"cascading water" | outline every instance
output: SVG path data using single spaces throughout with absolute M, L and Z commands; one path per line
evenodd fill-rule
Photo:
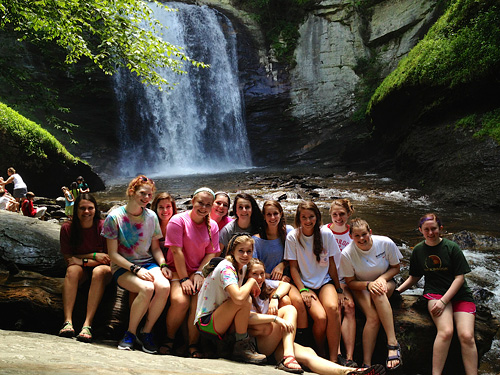
M 129 176 L 141 173 L 152 175 L 163 175 L 217 172 L 251 167 L 251 158 L 243 114 L 244 106 L 239 87 L 235 33 L 229 19 L 212 8 L 178 3 L 166 3 L 179 11 L 171 12 L 155 5 L 151 5 L 156 17 L 167 29 L 163 29 L 163 38 L 173 44 L 183 46 L 188 56 L 211 65 L 208 69 L 192 67 L 189 63 L 185 64 L 186 75 L 177 75 L 167 69 L 161 72 L 169 82 L 178 82 L 174 89 L 161 92 L 155 88 L 142 85 L 126 71 L 121 71 L 114 75 L 114 88 L 120 111 L 120 147 L 121 151 L 120 174 Z

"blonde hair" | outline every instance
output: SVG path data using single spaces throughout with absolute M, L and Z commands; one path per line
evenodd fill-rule
M 194 192 L 191 202 L 192 201 L 193 203 L 194 197 L 200 193 L 206 193 L 210 195 L 212 199 L 212 205 L 216 197 L 213 191 L 213 190 L 207 187 L 203 187 L 198 189 Z M 210 212 L 204 217 L 207 227 L 210 243 L 211 245 L 213 250 L 215 251 L 215 249 L 212 238 L 211 234 L 210 213 Z
M 370 231 L 370 227 L 368 223 L 364 220 L 360 218 L 356 218 L 352 220 L 350 224 L 349 233 L 352 235 L 354 229 L 359 229 L 365 227 L 367 231 Z
M 233 265 L 236 270 L 238 270 L 238 264 L 235 259 L 234 254 L 236 247 L 244 243 L 249 242 L 252 244 L 252 249 L 254 246 L 255 241 L 249 233 L 237 233 L 229 240 L 226 256 L 226 260 L 230 261 Z
M 343 207 L 346 211 L 348 216 L 351 216 L 354 212 L 354 207 L 351 202 L 347 199 L 343 198 L 338 198 L 340 199 L 335 199 L 332 203 L 329 210 L 329 214 L 331 215 L 333 211 L 335 206 Z

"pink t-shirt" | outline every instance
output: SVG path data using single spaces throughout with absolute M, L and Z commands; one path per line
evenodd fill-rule
M 206 254 L 215 253 L 219 252 L 219 229 L 217 224 L 214 220 L 210 219 L 211 237 L 211 241 L 208 233 L 208 229 L 206 223 L 197 224 L 191 219 L 190 215 L 191 211 L 186 211 L 172 217 L 167 226 L 165 242 L 165 247 L 181 247 L 185 258 L 187 272 L 190 274 L 196 271 L 200 266 L 202 261 Z M 168 251 L 167 256 L 167 263 L 171 269 L 176 271 L 172 251 Z
M 219 231 L 226 225 L 232 221 L 234 220 L 234 219 L 228 216 L 226 216 L 218 222 L 218 225 Z

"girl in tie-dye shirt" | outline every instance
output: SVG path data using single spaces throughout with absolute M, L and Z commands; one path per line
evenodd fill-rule
M 145 207 L 151 201 L 155 189 L 154 182 L 150 179 L 142 175 L 133 179 L 129 184 L 127 191 L 128 203 L 124 206 L 115 209 L 108 215 L 104 223 L 102 234 L 107 240 L 108 253 L 111 259 L 113 277 L 121 287 L 137 295 L 131 305 L 128 330 L 117 348 L 125 350 L 132 350 L 135 343 L 139 344 L 145 352 L 154 354 L 158 351 L 152 336 L 151 330 L 165 307 L 170 291 L 170 279 L 172 274 L 167 265 L 159 244 L 159 240 L 162 235 L 156 214 Z M 146 322 L 141 332 L 137 332 L 137 327 L 147 312 Z

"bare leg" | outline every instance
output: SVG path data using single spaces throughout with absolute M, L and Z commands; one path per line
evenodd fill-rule
M 129 271 L 118 278 L 118 284 L 125 289 L 137 294 L 137 296 L 134 300 L 131 306 L 128 330 L 131 334 L 137 335 L 137 327 L 147 311 L 154 292 L 154 284 L 151 282 L 143 280 Z
M 159 267 L 156 267 L 149 270 L 149 272 L 153 274 L 154 278 L 154 294 L 149 305 L 147 318 L 143 330 L 144 333 L 150 333 L 152 330 L 154 325 L 159 317 L 163 311 L 167 301 L 170 291 L 170 284 L 169 280 L 164 277 Z
M 380 325 L 380 320 L 374 305 L 370 296 L 370 292 L 363 290 L 353 290 L 352 292 L 355 297 L 358 304 L 363 311 L 366 318 L 366 322 L 363 331 L 363 336 L 362 340 L 363 346 L 363 364 L 371 365 L 371 360 L 375 345 Z
M 344 344 L 346 351 L 346 358 L 352 360 L 353 360 L 353 356 L 355 344 L 356 329 L 355 310 L 355 305 L 354 300 L 352 294 L 348 288 L 344 283 L 342 286 L 344 290 L 344 297 L 339 298 L 344 298 L 343 303 L 344 315 L 341 328 L 341 333 Z
M 288 294 L 289 294 L 291 301 L 292 305 L 294 306 L 297 311 L 297 329 L 303 329 L 308 327 L 308 317 L 306 308 L 299 291 L 293 284 Z
M 333 285 L 329 284 L 325 284 L 321 289 L 319 296 L 321 302 L 325 310 L 327 317 L 327 338 L 329 350 L 329 355 L 330 361 L 335 362 L 337 361 L 337 357 L 340 340 L 340 321 L 338 301 L 338 296 Z
M 455 319 L 457 332 L 461 347 L 462 357 L 466 375 L 477 375 L 478 357 L 474 334 L 474 327 L 475 315 L 465 312 L 457 312 L 453 314 Z
M 167 312 L 166 318 L 167 338 L 174 339 L 177 332 L 180 326 L 184 320 L 187 312 L 189 308 L 190 300 L 190 296 L 183 293 L 181 286 L 178 280 L 171 282 L 171 303 L 168 311 Z
M 450 303 L 444 310 L 440 316 L 434 316 L 431 312 L 431 316 L 437 328 L 437 334 L 434 342 L 432 364 L 432 375 L 441 375 L 443 371 L 446 360 L 453 335 L 453 316 L 452 307 Z M 428 300 L 428 307 L 429 313 L 435 303 L 442 303 L 438 300 Z
M 83 281 L 86 276 L 83 268 L 79 265 L 71 265 L 67 268 L 66 275 L 64 280 L 63 289 L 63 301 L 64 317 L 64 321 L 72 323 L 72 315 L 74 306 L 76 299 L 78 288 L 81 281 Z
M 88 295 L 87 308 L 86 318 L 83 326 L 91 326 L 96 312 L 99 305 L 103 296 L 106 285 L 108 285 L 112 278 L 111 270 L 110 266 L 106 265 L 101 265 L 95 267 L 92 272 L 91 282 Z
M 217 333 L 223 334 L 227 331 L 234 321 L 235 332 L 239 334 L 243 334 L 247 333 L 251 306 L 251 298 L 249 297 L 245 302 L 240 305 L 236 305 L 231 299 L 227 300 L 214 311 L 213 318 L 214 327 Z
M 313 324 L 312 331 L 318 351 L 321 356 L 326 356 L 325 345 L 327 322 L 327 315 L 323 306 L 317 296 L 316 299 L 311 299 L 311 306 L 309 309 L 309 313 L 314 322 Z

